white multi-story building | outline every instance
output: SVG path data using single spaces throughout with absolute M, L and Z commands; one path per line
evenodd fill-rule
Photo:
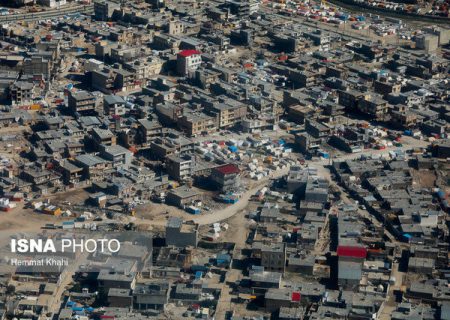
M 38 3 L 44 6 L 50 7 L 51 8 L 55 8 L 61 6 L 66 5 L 66 0 L 38 0 Z
M 184 50 L 180 52 L 179 51 L 177 58 L 177 71 L 180 75 L 184 75 L 188 74 L 189 71 L 193 71 L 197 69 L 200 65 L 202 61 L 201 58 L 201 54 L 199 51 L 195 50 Z

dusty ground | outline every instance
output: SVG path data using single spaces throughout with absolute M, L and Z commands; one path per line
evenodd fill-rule
M 249 210 L 245 209 L 247 210 L 242 210 L 229 219 L 225 220 L 229 227 L 227 231 L 221 233 L 221 237 L 222 241 L 225 240 L 231 240 L 235 243 L 237 248 L 245 248 L 245 243 L 247 239 L 249 231 L 249 220 L 245 217 Z
M 24 202 L 17 203 L 17 207 L 8 212 L 0 212 L 0 246 L 9 241 L 11 235 L 21 232 L 36 232 L 42 229 L 47 224 L 59 224 L 63 221 L 71 218 L 58 217 L 37 212 L 29 208 L 24 208 Z M 75 190 L 64 193 L 53 195 L 47 198 L 51 199 L 51 203 L 58 204 L 64 201 L 68 201 L 74 204 L 81 203 L 88 197 L 88 193 L 83 190 Z
M 432 170 L 415 170 L 411 169 L 411 173 L 413 180 L 413 182 L 414 186 L 424 188 L 431 188 L 435 187 L 436 176 L 434 171 Z
M 23 203 L 18 203 L 18 206 L 9 212 L 0 212 L 0 247 L 8 242 L 9 242 L 11 235 L 21 232 L 34 232 L 39 230 L 48 223 L 54 223 L 61 222 L 61 218 L 43 214 L 35 213 L 32 209 L 23 209 Z
M 136 208 L 136 213 L 135 215 L 137 219 L 147 220 L 147 221 L 155 224 L 164 223 L 168 218 L 173 216 L 180 217 L 184 219 L 188 220 L 193 216 L 186 212 L 175 207 L 164 204 L 152 203 L 141 205 Z
M 74 190 L 69 191 L 62 193 L 58 193 L 50 196 L 47 198 L 51 199 L 51 202 L 54 203 L 70 202 L 71 204 L 78 205 L 83 205 L 85 201 L 89 198 L 89 192 L 83 189 L 76 189 Z
M 240 244 L 244 243 L 247 236 L 248 228 L 248 222 L 244 215 L 250 210 L 248 207 L 251 196 L 257 192 L 263 185 L 267 185 L 269 178 L 256 182 L 252 180 L 248 191 L 244 192 L 239 202 L 233 205 L 226 206 L 219 204 L 210 211 L 204 211 L 199 215 L 191 215 L 184 211 L 174 207 L 163 204 L 150 203 L 137 208 L 136 217 L 130 219 L 144 229 L 151 230 L 158 230 L 165 225 L 168 216 L 179 216 L 186 220 L 193 220 L 201 225 L 209 225 L 216 222 L 226 221 L 231 225 L 225 236 L 228 239 L 233 239 Z M 6 233 L 5 230 L 12 232 L 38 230 L 47 223 L 60 223 L 65 218 L 48 216 L 34 212 L 28 209 L 23 209 L 23 205 L 19 204 L 18 208 L 14 209 L 10 212 L 6 213 L 0 212 L 0 239 Z M 75 190 L 50 196 L 51 202 L 57 204 L 67 201 L 74 205 L 79 204 L 83 204 L 88 197 L 88 193 L 82 189 Z M 412 147 L 422 147 L 427 145 L 427 142 L 407 137 L 402 137 L 403 147 L 399 149 L 405 150 Z M 314 160 L 309 164 L 318 168 L 319 174 L 329 178 L 329 171 L 323 167 L 328 164 L 329 160 Z M 346 159 L 357 158 L 360 154 L 346 154 L 337 156 L 341 159 Z M 425 185 L 430 185 L 434 182 L 428 178 L 419 176 L 420 183 Z M 282 176 L 287 173 L 287 168 L 274 174 L 271 178 Z M 371 150 L 369 154 L 374 154 L 387 153 L 389 150 Z M 279 135 L 279 133 L 274 132 L 269 136 L 273 137 Z M 391 148 L 394 150 L 398 148 Z

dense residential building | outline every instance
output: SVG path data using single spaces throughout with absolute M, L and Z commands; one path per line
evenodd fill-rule
M 68 106 L 71 112 L 80 114 L 81 115 L 90 115 L 95 114 L 96 104 L 96 97 L 89 92 L 85 91 L 79 91 L 77 92 L 70 92 L 68 99 Z
M 233 189 L 238 188 L 240 184 L 240 180 L 239 176 L 240 172 L 239 168 L 234 164 L 226 164 L 212 169 L 211 173 L 211 177 L 212 181 L 216 183 L 219 188 L 224 191 Z
M 166 227 L 166 245 L 171 245 L 181 247 L 191 246 L 196 247 L 198 240 L 198 225 L 192 224 L 183 223 L 181 219 L 173 217 L 168 220 Z
M 32 104 L 35 98 L 34 89 L 34 84 L 29 82 L 27 82 L 17 81 L 10 86 L 9 90 L 12 102 L 17 105 Z
M 180 75 L 184 75 L 188 74 L 189 71 L 193 71 L 197 69 L 200 65 L 202 61 L 200 52 L 196 50 L 184 50 L 177 54 L 177 70 Z
M 274 319 L 425 320 L 450 319 L 449 224 L 450 99 L 448 81 L 450 52 L 449 5 L 442 0 L 418 1 L 345 0 L 345 4 L 295 0 L 286 1 L 232 0 L 202 1 L 176 0 L 16 0 L 0 2 L 0 258 L 0 319 L 122 320 L 161 319 Z
M 180 156 L 176 154 L 166 157 L 166 169 L 168 174 L 174 179 L 178 181 L 185 181 L 191 178 L 193 174 L 196 163 L 196 158 L 194 155 L 190 155 L 186 154 Z
M 286 250 L 285 245 L 281 243 L 281 244 L 274 243 L 268 246 L 263 246 L 261 249 L 261 264 L 266 270 L 273 271 L 284 272 L 286 265 Z
M 203 113 L 198 113 L 190 112 L 186 113 L 178 119 L 178 124 L 181 129 L 189 136 L 194 136 L 202 134 L 209 134 L 215 132 L 217 129 L 216 121 L 214 117 L 209 116 Z
M 107 21 L 112 18 L 112 16 L 115 10 L 119 10 L 120 8 L 119 4 L 112 1 L 95 1 L 94 4 L 94 10 L 95 18 L 99 20 Z

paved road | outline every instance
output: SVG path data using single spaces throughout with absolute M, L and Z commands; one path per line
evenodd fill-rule
M 89 14 L 93 13 L 93 4 L 89 5 L 81 5 L 64 7 L 59 9 L 54 9 L 48 10 L 41 12 L 20 14 L 8 15 L 4 16 L 0 16 L 0 23 L 4 23 L 20 21 L 37 21 L 42 20 L 53 19 L 65 16 L 65 15 L 78 13 L 85 14 Z
M 429 24 L 441 24 L 448 25 L 449 21 L 446 17 L 435 16 L 403 13 L 392 10 L 379 8 L 366 5 L 361 8 L 361 4 L 355 3 L 349 3 L 349 1 L 335 0 L 331 0 L 329 1 L 339 7 L 347 9 L 352 12 L 365 13 L 370 13 L 384 17 L 393 17 L 405 21 L 409 23 L 416 24 L 419 22 Z
M 386 40 L 388 38 L 382 38 L 374 34 L 372 30 L 368 29 L 364 31 L 358 31 L 351 28 L 351 22 L 341 25 L 342 27 L 323 22 L 312 20 L 308 20 L 308 18 L 303 16 L 295 15 L 290 16 L 286 15 L 282 15 L 274 12 L 274 9 L 265 7 L 260 8 L 264 12 L 269 13 L 276 16 L 281 19 L 290 21 L 310 27 L 315 29 L 319 29 L 330 32 L 334 33 L 357 40 L 361 41 L 365 41 L 369 38 L 373 40 L 378 40 L 382 39 Z M 394 44 L 396 41 L 396 37 L 395 39 Z

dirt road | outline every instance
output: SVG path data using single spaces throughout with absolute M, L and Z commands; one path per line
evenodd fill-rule
M 240 211 L 246 208 L 252 195 L 254 195 L 262 186 L 266 185 L 270 178 L 271 179 L 278 178 L 282 176 L 287 174 L 289 170 L 289 166 L 285 168 L 274 172 L 271 176 L 264 179 L 255 184 L 252 188 L 245 192 L 237 203 L 215 212 L 211 214 L 200 216 L 193 219 L 196 223 L 201 225 L 210 224 L 223 221 L 231 217 Z
M 208 225 L 226 220 L 241 212 L 248 206 L 250 198 L 272 178 L 278 178 L 288 173 L 289 167 L 283 169 L 276 171 L 272 175 L 250 185 L 250 189 L 243 194 L 241 198 L 237 203 L 216 211 L 212 211 L 198 216 L 189 215 L 184 212 L 173 207 L 167 207 L 169 212 L 169 216 L 177 215 L 187 220 L 192 220 L 200 225 Z M 400 150 L 404 151 L 411 148 L 420 147 L 425 147 L 427 142 L 408 137 L 402 137 L 403 147 L 392 147 L 382 150 L 372 150 L 363 153 L 367 156 L 385 154 L 391 151 Z M 133 219 L 133 222 L 139 225 L 165 226 L 166 220 L 164 214 L 160 214 L 156 219 L 154 217 L 146 219 L 145 215 Z M 319 175 L 331 181 L 330 171 L 325 167 L 331 163 L 330 159 L 321 159 L 319 160 L 308 161 L 309 165 L 317 168 Z M 347 160 L 359 158 L 362 154 L 360 153 L 353 154 L 346 154 L 333 158 L 332 160 Z
M 388 294 L 387 295 L 387 299 L 383 305 L 382 304 L 382 309 L 379 313 L 378 320 L 387 320 L 391 319 L 392 312 L 396 310 L 397 304 L 395 301 L 394 290 L 400 290 L 403 284 L 403 280 L 405 273 L 398 270 L 399 264 L 394 262 L 392 266 L 391 277 L 395 277 L 395 284 L 390 285 Z
M 198 216 L 185 214 L 181 215 L 177 215 L 184 218 L 189 217 L 184 220 L 191 220 L 200 225 L 207 225 L 223 221 L 232 217 L 239 212 L 242 212 L 247 206 L 252 195 L 253 195 L 265 185 L 266 185 L 269 180 L 281 177 L 287 174 L 289 170 L 289 166 L 272 173 L 271 176 L 263 178 L 263 179 L 251 185 L 250 189 L 243 194 L 237 203 L 228 206 L 223 209 L 202 214 Z M 165 219 L 157 220 L 150 220 L 143 218 L 134 218 L 133 222 L 138 225 L 145 224 L 157 226 L 163 226 L 167 223 Z

